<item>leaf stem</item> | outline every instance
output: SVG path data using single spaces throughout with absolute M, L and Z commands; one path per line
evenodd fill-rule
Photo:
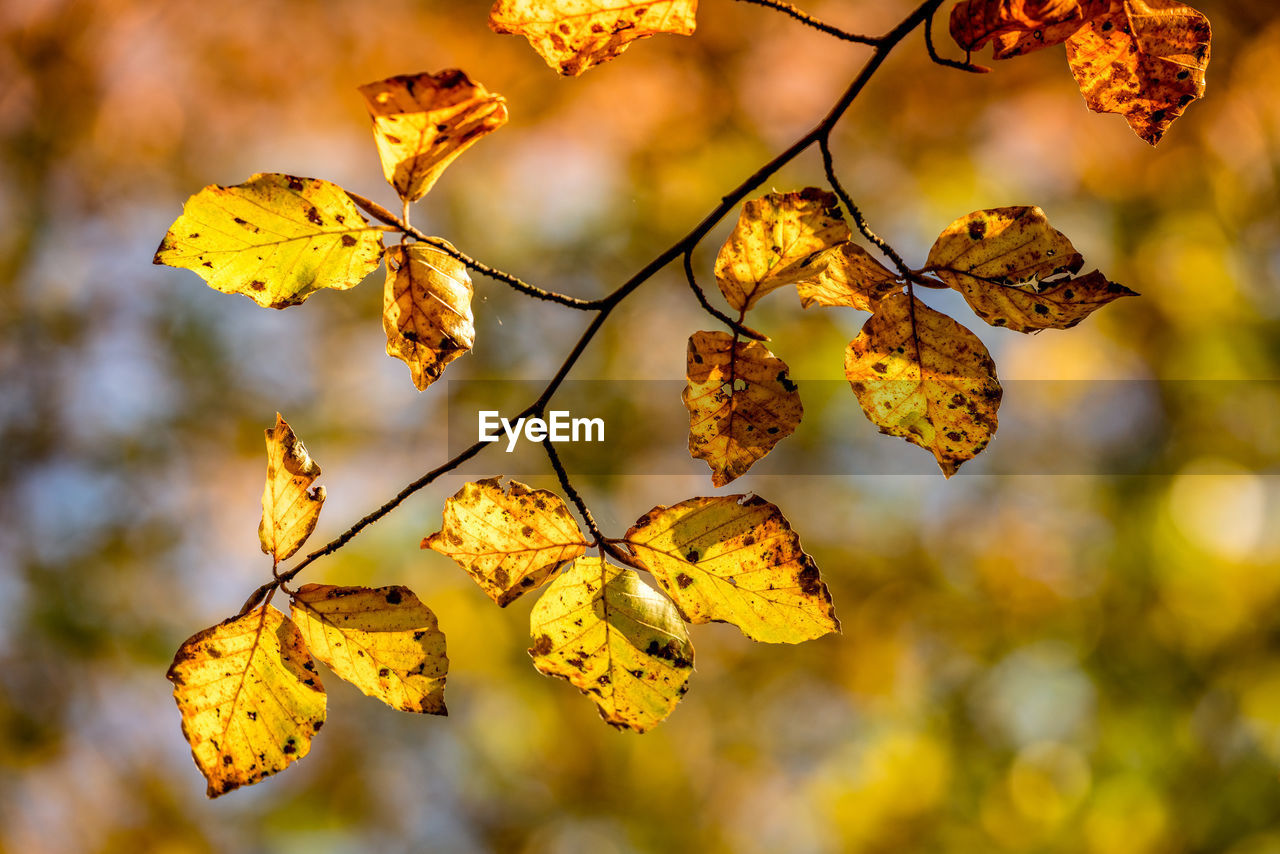
M 549 435 L 542 443 L 562 487 L 575 505 L 593 538 L 593 545 L 599 545 L 605 538 L 597 526 L 593 516 L 577 490 L 572 484 L 556 449 Z
M 966 52 L 966 61 L 961 62 L 942 57 L 937 53 L 933 40 L 932 30 L 935 11 L 925 19 L 923 30 L 925 44 L 930 58 L 936 64 L 972 73 L 985 74 L 992 70 L 985 66 L 974 64 L 968 61 L 968 52 Z
M 740 320 L 735 320 L 717 309 L 710 304 L 703 290 L 697 282 L 692 264 L 692 257 L 693 247 L 687 247 L 683 257 L 683 265 L 687 281 L 703 309 L 713 317 L 725 324 L 737 334 L 759 341 L 768 341 L 769 337 L 764 334 L 744 325 Z
M 825 171 L 828 182 L 849 212 L 860 233 L 892 262 L 903 276 L 910 279 L 912 271 L 900 255 L 877 234 L 871 230 L 859 208 L 841 185 L 836 175 L 828 137 L 824 137 L 819 142 Z

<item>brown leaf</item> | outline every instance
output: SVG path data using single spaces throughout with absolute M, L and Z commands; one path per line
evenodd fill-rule
M 976 314 L 991 325 L 1026 332 L 1074 326 L 1093 311 L 1121 296 L 1134 295 L 1129 289 L 1109 281 L 1098 272 L 1072 277 L 1084 262 L 1066 237 L 1050 226 L 1041 208 L 1026 206 L 976 211 L 953 222 L 944 230 L 930 251 L 927 269 L 963 295 Z
M 439 377 L 450 362 L 464 354 L 473 346 L 475 333 L 471 303 L 473 291 L 470 277 L 463 263 L 428 243 L 416 242 L 389 247 L 386 253 L 387 274 L 384 292 L 383 326 L 387 336 L 387 354 L 405 362 L 409 367 L 414 384 L 420 390 L 424 390 Z
M 307 647 L 339 677 L 395 709 L 408 712 L 445 715 L 444 689 L 448 664 L 444 634 L 439 630 L 436 617 L 408 588 L 401 586 L 371 588 L 306 584 L 292 596 L 292 616 Z
M 276 773 L 307 754 L 313 737 L 325 721 L 326 697 L 311 658 L 295 625 L 277 610 L 266 605 L 197 633 L 181 645 L 167 674 L 195 762 L 208 781 L 207 795 L 213 798 Z
M 1056 23 L 1069 14 L 1077 4 L 1074 0 L 963 0 L 953 7 L 950 17 L 949 26 L 952 37 L 959 46 L 967 51 L 980 50 L 991 38 L 1008 33 L 1024 33 L 1039 26 Z
M 473 81 L 461 70 L 449 69 L 435 74 L 400 75 L 359 87 L 372 118 L 375 137 L 385 177 L 404 201 L 416 201 L 428 192 L 448 165 L 460 154 L 481 138 L 503 126 L 508 120 L 505 99 Z
M 719 251 L 715 265 L 716 281 L 729 304 L 740 311 L 747 311 L 764 295 L 782 286 L 818 276 L 830 260 L 825 251 L 849 239 L 850 231 L 843 218 L 836 195 L 812 186 L 798 192 L 769 194 L 745 203 L 736 227 Z
M 1110 11 L 1090 21 L 1066 42 L 1069 65 L 1089 108 L 1098 112 L 1121 113 L 1138 136 L 1154 146 L 1175 119 L 1180 116 L 1192 101 L 1204 95 L 1205 71 L 1209 61 L 1211 33 L 1209 20 L 1197 10 L 1172 0 L 1113 0 Z
M 511 480 L 505 492 L 498 477 L 467 484 L 445 503 L 442 530 L 424 539 L 421 545 L 455 559 L 499 606 L 505 606 L 526 592 L 542 584 L 566 562 L 583 554 L 588 544 L 563 501 L 553 493 Z
M 727 622 L 737 626 L 747 637 L 760 642 L 797 643 L 840 631 L 829 592 L 812 558 L 803 551 L 799 539 L 778 507 L 756 496 L 697 497 L 672 506 L 657 506 L 639 519 L 624 537 L 636 563 L 651 573 L 690 623 Z
M 826 252 L 826 265 L 817 277 L 797 282 L 797 290 L 802 306 L 808 308 L 815 304 L 826 306 L 847 306 L 866 311 L 872 311 L 875 303 L 889 294 L 901 289 L 902 285 L 897 275 L 883 266 L 861 247 L 851 242 L 844 242 Z
M 932 452 L 947 478 L 986 447 L 998 427 L 997 412 L 1002 393 L 990 355 L 981 341 L 961 324 L 905 294 L 895 294 L 883 300 L 846 351 L 845 373 L 866 416 L 885 434 L 899 436 Z
M 264 510 L 259 529 L 261 548 L 277 562 L 287 559 L 303 545 L 315 528 L 326 494 L 323 486 L 312 487 L 322 470 L 311 458 L 306 448 L 278 412 L 275 427 L 265 431 L 268 461 L 267 473 L 262 502 Z
M 534 644 L 529 651 L 539 672 L 567 680 L 594 701 L 603 720 L 614 726 L 644 733 L 668 717 L 686 692 L 693 669 L 694 650 L 685 625 L 674 605 L 642 581 L 634 570 L 617 567 L 598 557 L 580 557 L 551 584 L 535 605 L 531 615 L 531 634 Z
M 706 461 L 712 470 L 714 486 L 723 486 L 745 473 L 755 461 L 762 458 L 782 439 L 794 432 L 801 420 L 803 409 L 795 384 L 789 379 L 787 366 L 759 342 L 735 342 L 733 336 L 723 332 L 697 332 L 688 340 L 687 383 L 682 398 L 690 413 L 689 449 L 692 456 Z
M 523 35 L 549 66 L 563 75 L 578 76 L 588 69 L 618 56 L 635 40 L 661 33 L 692 35 L 695 29 L 697 0 L 497 0 L 491 9 L 489 23 L 494 33 Z

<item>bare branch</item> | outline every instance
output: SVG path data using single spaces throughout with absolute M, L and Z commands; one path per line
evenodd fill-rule
M 842 40 L 872 46 L 881 46 L 883 39 L 849 32 L 825 23 L 784 0 L 739 0 L 745 2 L 779 11 L 812 28 Z
M 937 64 L 948 67 L 973 73 L 989 73 L 991 69 L 984 66 L 974 64 L 968 61 L 968 55 L 966 51 L 966 61 L 962 62 L 941 57 L 936 51 L 932 35 L 932 26 L 935 15 L 931 13 L 924 23 L 923 31 L 925 43 L 930 59 Z
M 868 226 L 860 210 L 844 189 L 836 176 L 828 139 L 824 137 L 819 143 L 827 178 L 834 191 L 848 210 L 860 233 L 892 261 L 902 275 L 910 280 L 912 271 L 899 254 Z
M 562 487 L 575 505 L 593 538 L 593 544 L 600 544 L 604 538 L 598 527 L 591 513 L 581 496 L 572 484 L 552 441 L 548 436 L 542 443 Z

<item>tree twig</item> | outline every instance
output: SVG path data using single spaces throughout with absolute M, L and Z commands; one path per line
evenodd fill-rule
M 932 29 L 934 14 L 931 13 L 924 22 L 923 33 L 928 55 L 933 62 L 940 65 L 968 72 L 981 74 L 991 72 L 990 68 L 968 62 L 968 55 L 966 51 L 966 61 L 961 62 L 942 57 L 937 53 L 932 36 Z
M 593 544 L 599 545 L 604 539 L 589 509 L 572 483 L 549 435 L 542 443 L 544 448 L 562 487 L 577 509 L 593 538 Z
M 783 13 L 812 28 L 842 40 L 872 46 L 879 46 L 884 39 L 849 32 L 825 23 L 810 14 L 783 0 L 740 0 L 740 1 L 772 9 Z
M 737 334 L 759 341 L 766 341 L 770 340 L 768 336 L 747 326 L 715 308 L 709 302 L 703 290 L 697 282 L 692 263 L 692 255 L 693 247 L 687 247 L 683 257 L 683 265 L 687 281 L 703 309 L 712 316 L 725 324 Z
M 909 280 L 912 272 L 910 268 L 896 251 L 891 247 L 877 234 L 871 230 L 860 210 L 842 186 L 836 176 L 828 138 L 824 137 L 819 142 L 827 180 L 849 212 L 861 234 L 881 251 L 897 268 L 901 274 Z
M 345 191 L 354 202 L 375 218 L 420 241 L 428 243 L 459 261 L 475 272 L 505 284 L 516 290 L 532 297 L 580 310 L 598 310 L 601 301 L 584 300 L 531 285 L 512 275 L 489 266 L 444 243 L 441 239 L 429 236 L 376 202 L 351 191 Z

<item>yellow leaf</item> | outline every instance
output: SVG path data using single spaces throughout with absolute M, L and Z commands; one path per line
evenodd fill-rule
M 998 426 L 997 412 L 1002 393 L 989 352 L 978 338 L 959 323 L 905 294 L 896 294 L 883 300 L 846 351 L 845 373 L 867 418 L 886 434 L 901 437 L 932 452 L 945 475 L 949 477 L 988 445 Z
M 827 251 L 826 265 L 816 277 L 797 282 L 797 290 L 802 306 L 808 308 L 815 304 L 826 306 L 847 306 L 866 311 L 872 311 L 875 303 L 889 294 L 901 289 L 902 285 L 897 275 L 884 267 L 865 250 L 851 242 L 844 242 Z
M 376 589 L 309 584 L 299 589 L 292 598 L 292 615 L 309 650 L 340 677 L 363 692 L 401 711 L 445 715 L 444 689 L 448 664 L 444 634 L 438 628 L 436 616 L 407 587 L 393 586 Z
M 687 383 L 682 398 L 690 413 L 689 451 L 693 457 L 707 461 L 713 473 L 713 485 L 723 486 L 745 473 L 755 461 L 765 456 L 779 441 L 793 433 L 800 422 L 803 410 L 796 386 L 788 377 L 788 367 L 759 342 L 735 342 L 734 337 L 724 332 L 697 332 L 688 340 Z
M 167 674 L 174 687 L 174 696 L 181 713 L 183 732 L 191 746 L 195 762 L 208 781 L 207 795 L 213 798 L 276 773 L 308 753 L 313 735 L 319 731 L 325 720 L 326 695 L 296 626 L 279 612 L 265 604 L 243 616 L 232 618 L 194 635 L 181 645 Z
M 490 12 L 490 26 L 494 33 L 524 35 L 536 52 L 554 69 L 563 75 L 578 76 L 588 69 L 618 56 L 635 40 L 661 33 L 692 35 L 696 24 L 697 0 L 496 0 Z
M 326 496 L 323 486 L 311 488 L 322 470 L 311 458 L 306 448 L 278 412 L 275 427 L 265 431 L 268 461 L 266 481 L 262 501 L 264 510 L 259 529 L 261 548 L 277 562 L 287 559 L 301 547 L 313 531 Z
M 765 642 L 797 643 L 839 631 L 830 595 L 812 558 L 803 551 L 799 539 L 777 507 L 756 496 L 733 495 L 690 499 L 670 507 L 658 506 L 639 519 L 624 538 L 638 565 L 650 571 L 690 623 L 727 622 L 737 626 L 749 639 Z
M 598 557 L 580 557 L 546 589 L 531 613 L 531 635 L 534 645 L 529 651 L 539 672 L 567 680 L 594 701 L 603 719 L 615 727 L 644 732 L 666 719 L 686 692 L 693 665 L 694 650 L 683 621 L 671 603 L 642 581 L 635 571 L 611 565 Z
M 990 324 L 1023 332 L 1072 327 L 1098 308 L 1133 291 L 1109 281 L 1098 272 L 1072 278 L 1084 261 L 1064 235 L 1052 228 L 1039 207 L 1013 207 L 977 211 L 955 221 L 944 230 L 930 251 L 927 268 L 935 273 L 949 286 L 960 292 L 978 316 Z
M 825 268 L 828 258 L 824 251 L 850 238 L 850 232 L 833 194 L 816 188 L 807 188 L 801 191 L 782 194 L 772 193 L 745 203 L 736 227 L 718 253 L 714 269 L 718 284 L 729 304 L 740 311 L 748 310 L 764 295 L 782 286 L 815 277 Z
M 272 173 L 259 173 L 243 184 L 227 187 L 210 185 L 186 201 L 182 215 L 174 222 L 155 255 L 154 263 L 193 270 L 220 292 L 244 294 L 262 306 L 280 309 L 301 303 L 322 287 L 344 290 L 355 286 L 377 267 L 383 248 L 381 229 L 370 226 L 341 187 L 326 181 Z
M 387 274 L 384 292 L 383 326 L 387 337 L 387 353 L 408 364 L 415 387 L 422 391 L 440 377 L 446 365 L 473 347 L 475 332 L 471 304 L 473 293 L 471 280 L 463 263 L 428 243 L 418 242 L 389 247 L 386 254 Z
M 994 59 L 1008 59 L 1027 54 L 1043 48 L 1064 43 L 1090 20 L 1107 12 L 1110 6 L 1110 0 L 1079 0 L 1055 23 L 1049 23 L 1020 32 L 1005 32 L 994 37 Z
M 950 19 L 950 31 L 955 42 L 967 51 L 980 50 L 992 37 L 997 39 L 996 58 L 1006 58 L 1065 41 L 1091 17 L 1106 11 L 1110 0 L 964 0 L 953 8 Z
M 564 563 L 584 553 L 587 543 L 563 501 L 553 493 L 511 480 L 505 492 L 498 477 L 467 484 L 444 504 L 442 530 L 424 539 L 421 545 L 450 557 L 463 567 L 498 605 L 505 606 L 529 590 L 541 585 Z
M 1197 10 L 1172 0 L 1113 0 L 1110 11 L 1090 21 L 1066 42 L 1069 65 L 1089 108 L 1098 112 L 1121 113 L 1138 136 L 1154 146 L 1174 120 L 1183 113 L 1188 104 L 1205 93 L 1205 71 L 1209 61 L 1211 33 L 1209 20 Z
M 405 202 L 418 200 L 428 192 L 448 165 L 460 154 L 481 138 L 503 126 L 509 120 L 505 99 L 473 81 L 462 70 L 450 69 L 434 74 L 401 75 L 359 87 L 372 118 L 375 138 L 386 179 Z

